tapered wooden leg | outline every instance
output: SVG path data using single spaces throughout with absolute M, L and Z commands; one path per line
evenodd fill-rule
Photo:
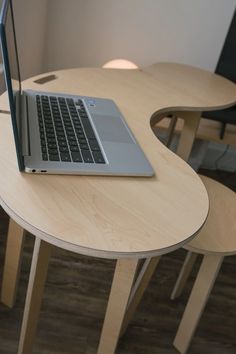
M 181 112 L 179 116 L 184 118 L 184 124 L 183 129 L 181 133 L 176 153 L 179 156 L 184 160 L 187 161 L 189 159 L 198 128 L 200 121 L 201 113 L 199 112 Z
M 181 270 L 179 274 L 173 290 L 171 294 L 171 299 L 173 300 L 182 294 L 183 289 L 190 274 L 194 264 L 197 258 L 198 254 L 194 253 L 189 251 L 186 256 L 185 260 L 182 266 Z
M 123 322 L 121 332 L 122 336 L 125 332 L 129 324 L 132 319 L 137 308 L 148 285 L 150 281 L 158 263 L 160 259 L 160 257 L 155 257 L 147 259 L 146 259 L 138 276 L 132 289 L 132 290 Z
M 173 137 L 176 125 L 178 118 L 177 116 L 172 116 L 171 119 L 171 121 L 168 128 L 167 133 L 166 146 L 169 148 L 171 144 Z
M 22 252 L 24 243 L 25 230 L 20 226 L 12 219 L 10 217 L 7 239 L 4 268 L 3 269 L 3 276 L 1 294 L 1 302 L 7 306 L 11 308 L 14 306 L 16 295 L 19 276 L 20 272 L 22 256 Z
M 32 351 L 33 343 L 36 331 L 37 325 L 44 288 L 51 251 L 51 245 L 37 238 L 36 237 L 35 243 L 28 286 L 21 331 L 18 352 L 18 354 L 30 354 Z
M 203 259 L 202 263 L 195 282 L 189 299 L 182 318 L 173 344 L 179 352 L 183 354 L 187 352 L 189 345 L 197 325 L 199 321 L 209 296 L 217 276 L 224 257 L 217 255 L 205 255 Z
M 97 354 L 111 354 L 115 353 L 116 348 L 119 337 L 121 327 L 131 290 L 134 280 L 138 263 L 138 259 L 118 259 L 117 262 L 112 284 L 111 290 L 108 303 L 104 322 L 102 331 L 98 350 Z

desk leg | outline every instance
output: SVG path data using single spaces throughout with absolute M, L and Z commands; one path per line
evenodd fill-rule
M 4 268 L 3 271 L 3 275 L 1 295 L 1 302 L 7 306 L 11 308 L 14 306 L 17 288 L 20 271 L 21 265 L 22 253 L 24 241 L 25 231 L 22 227 L 17 224 L 14 220 L 10 218 L 7 239 Z
M 122 327 L 120 334 L 122 336 L 125 332 L 129 324 L 133 317 L 140 302 L 146 289 L 147 288 L 154 273 L 159 262 L 160 258 L 161 257 L 152 257 L 154 258 L 150 258 L 146 259 L 134 284 L 132 288 L 132 292 L 131 292 L 123 322 Z
M 25 305 L 22 324 L 18 352 L 18 354 L 30 354 L 32 351 L 33 343 L 37 327 L 37 325 L 44 288 L 51 251 L 51 245 L 37 238 L 36 237 L 35 243 L 28 286 Z
M 181 112 L 178 116 L 184 119 L 184 126 L 180 136 L 179 142 L 177 148 L 176 154 L 182 158 L 183 160 L 188 161 L 189 158 L 191 153 L 194 142 L 199 125 L 200 121 L 201 113 L 199 112 Z
M 125 313 L 135 276 L 138 263 L 138 259 L 118 259 L 117 262 L 111 289 L 104 322 L 97 354 L 111 354 L 115 353 L 116 348 L 119 337 L 121 327 Z

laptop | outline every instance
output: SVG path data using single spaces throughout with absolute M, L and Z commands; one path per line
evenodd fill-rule
M 12 123 L 19 170 L 31 173 L 60 174 L 138 176 L 151 176 L 155 173 L 126 123 L 120 111 L 112 100 L 59 93 L 28 90 L 21 90 L 20 63 L 17 51 L 17 30 L 14 24 L 14 2 L 10 0 L 3 0 L 0 18 L 0 36 L 4 71 L 9 100 Z

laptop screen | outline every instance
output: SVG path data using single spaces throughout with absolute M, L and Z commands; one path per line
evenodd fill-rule
M 17 51 L 16 38 L 14 21 L 13 10 L 14 12 L 13 4 L 12 0 L 3 0 L 0 18 L 0 29 L 1 45 L 3 62 L 5 77 L 6 84 L 8 93 L 13 129 L 14 136 L 19 167 L 21 171 L 23 168 L 23 159 L 21 151 L 20 136 L 21 138 L 20 127 L 20 113 L 21 109 L 20 105 L 21 83 L 20 76 L 19 63 Z

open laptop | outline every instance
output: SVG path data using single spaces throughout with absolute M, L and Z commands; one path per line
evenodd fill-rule
M 0 18 L 0 33 L 4 70 L 9 99 L 13 130 L 19 169 L 31 173 L 68 174 L 81 174 L 139 176 L 151 176 L 155 173 L 152 168 L 127 125 L 120 112 L 112 100 L 46 92 L 21 89 L 20 70 L 20 63 L 18 58 L 16 41 L 17 33 L 14 23 L 14 5 L 12 0 L 3 0 Z

